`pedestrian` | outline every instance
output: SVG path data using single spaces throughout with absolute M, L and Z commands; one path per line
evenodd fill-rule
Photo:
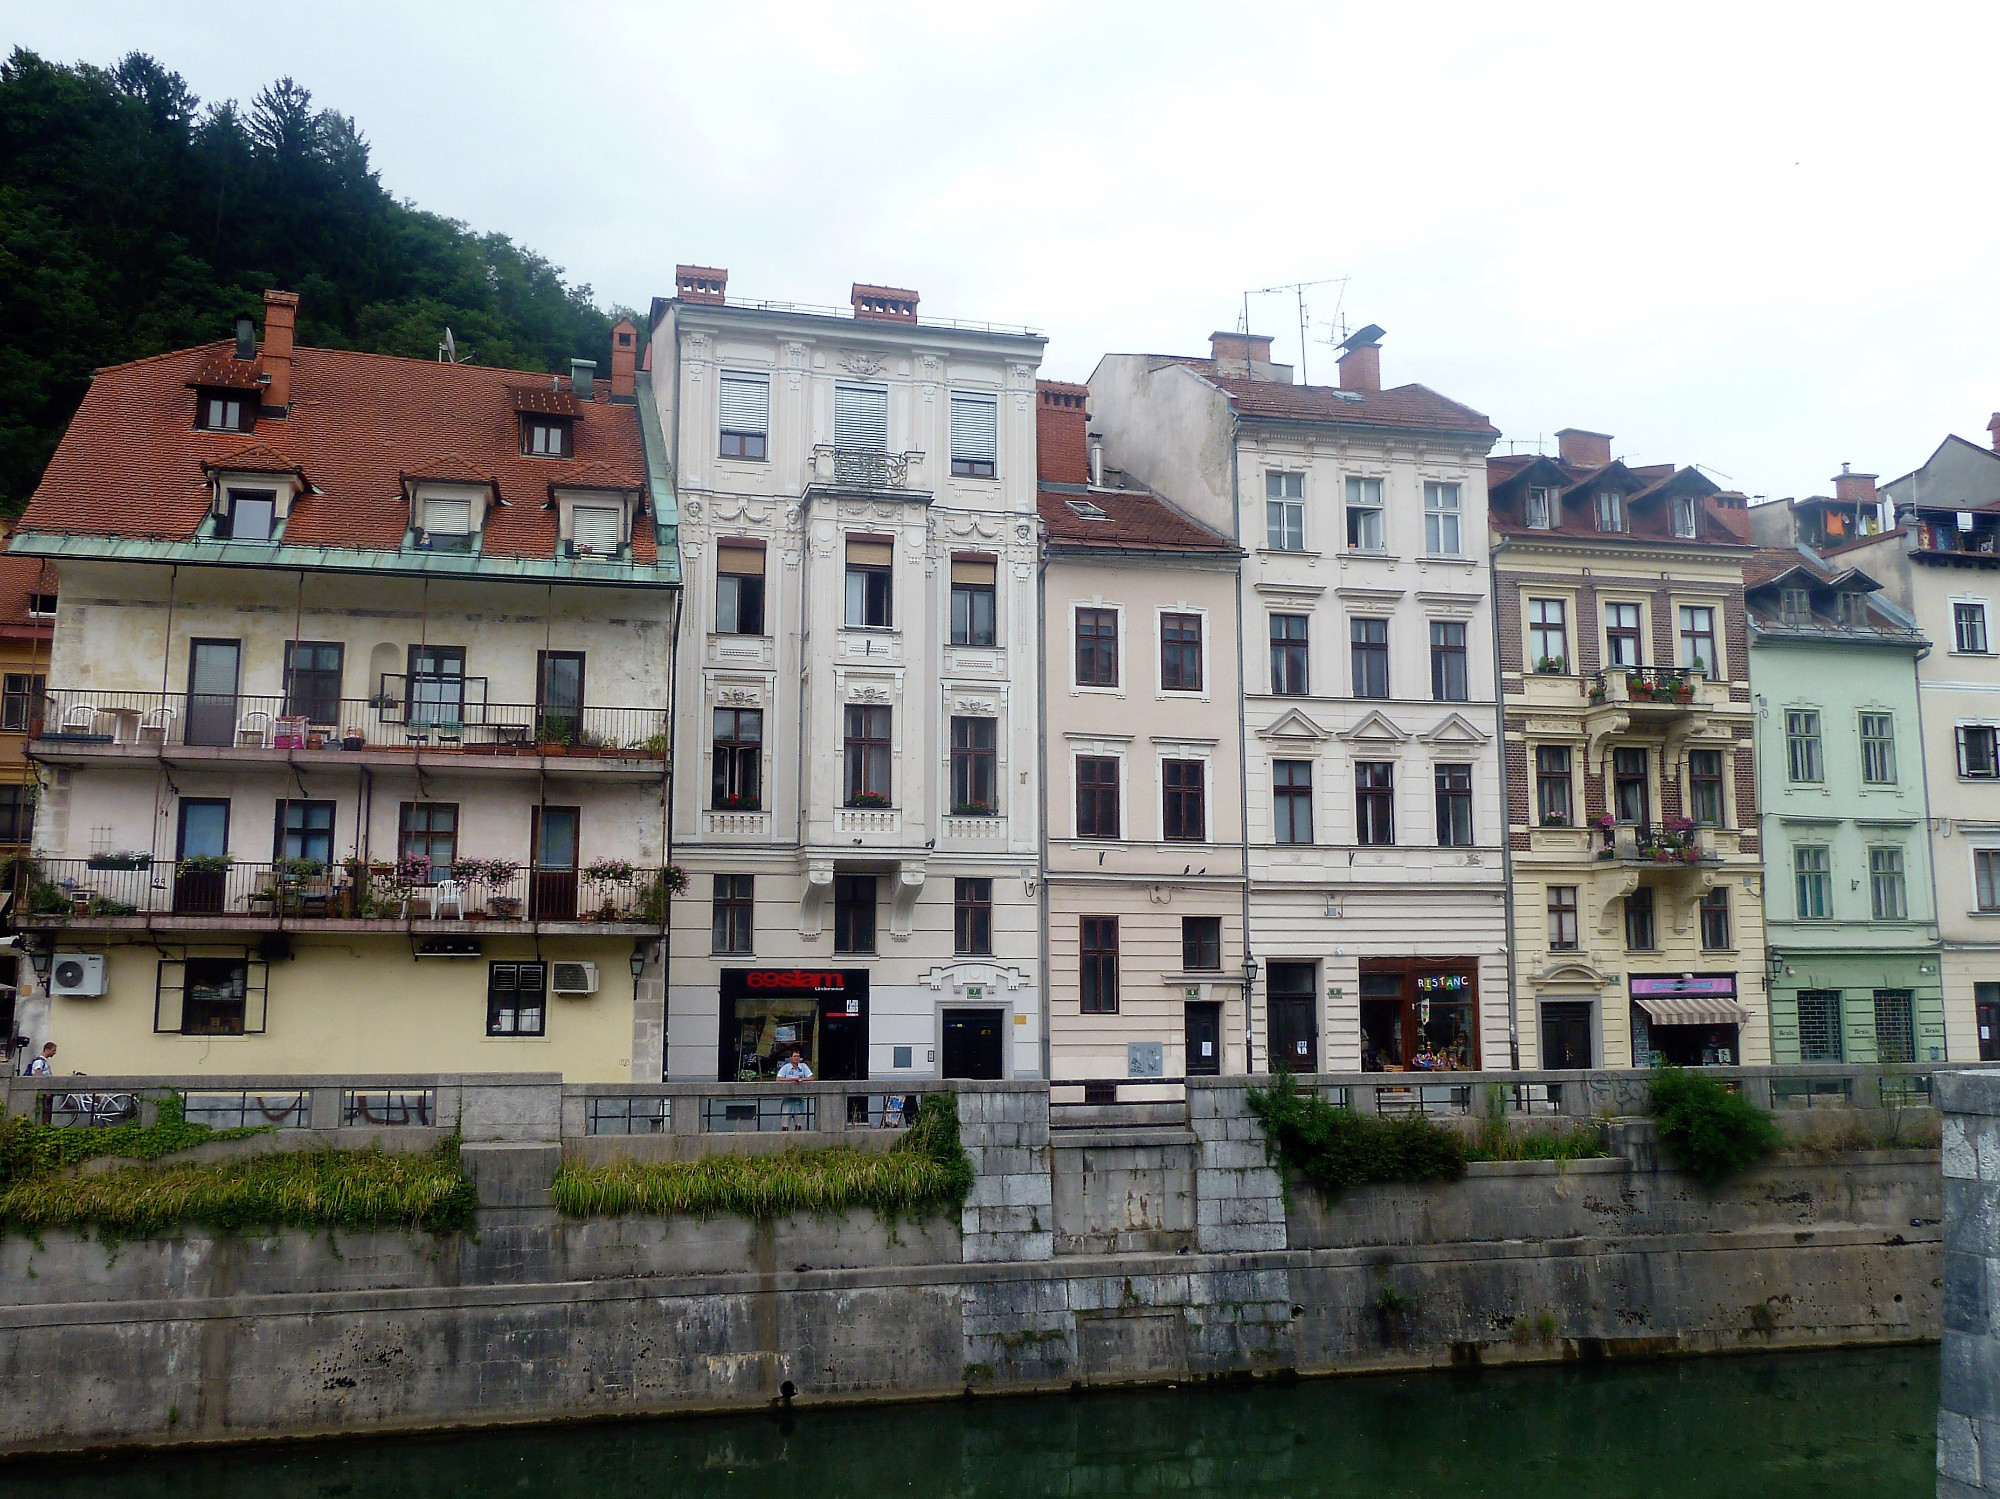
M 31 1076 L 48 1075 L 53 1071 L 53 1060 L 57 1050 L 56 1044 L 52 1041 L 45 1044 L 40 1055 L 31 1059 L 25 1069 L 25 1075 Z
M 782 1081 L 796 1083 L 811 1081 L 815 1075 L 798 1048 L 794 1048 L 787 1059 L 777 1070 L 776 1077 Z M 795 1095 L 786 1098 L 781 1107 L 781 1131 L 806 1129 L 804 1100 Z

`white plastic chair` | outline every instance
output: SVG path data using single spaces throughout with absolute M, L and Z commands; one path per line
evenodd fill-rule
M 157 734 L 160 744 L 165 745 L 171 740 L 171 728 L 175 713 L 173 708 L 163 705 L 149 709 L 140 718 L 137 728 L 137 737 L 142 742 L 150 735 Z
M 95 705 L 78 703 L 65 710 L 62 720 L 63 731 L 80 731 L 87 733 L 94 731 L 97 712 Z
M 257 747 L 268 747 L 271 724 L 271 716 L 266 710 L 252 709 L 241 714 L 236 730 L 236 741 L 239 746 L 247 743 Z
M 438 882 L 432 886 L 433 914 L 435 919 L 446 919 L 446 911 L 449 907 L 453 913 L 452 919 L 464 921 L 465 889 L 463 882 L 453 879 Z

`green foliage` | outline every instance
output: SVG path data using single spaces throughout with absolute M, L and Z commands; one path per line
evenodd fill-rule
M 644 1215 L 709 1217 L 727 1213 L 758 1220 L 785 1216 L 836 1214 L 867 1207 L 885 1218 L 929 1216 L 961 1208 L 973 1181 L 973 1169 L 961 1146 L 955 1100 L 947 1093 L 926 1094 L 914 1122 L 887 1154 L 846 1146 L 815 1149 L 794 1148 L 770 1155 L 719 1155 L 688 1162 L 616 1162 L 591 1168 L 565 1161 L 554 1182 L 554 1203 L 563 1214 L 578 1218 Z
M 57 64 L 20 48 L 0 67 L 0 283 L 9 293 L 0 299 L 0 512 L 20 510 L 84 393 L 92 368 L 228 337 L 237 314 L 259 315 L 264 287 L 300 292 L 299 342 L 431 359 L 448 324 L 463 355 L 486 365 L 560 371 L 570 356 L 594 358 L 608 370 L 611 317 L 593 305 L 590 287 L 565 285 L 560 269 L 498 234 L 484 234 L 394 199 L 371 166 L 368 143 L 352 118 L 314 106 L 311 92 L 286 78 L 261 91 L 246 110 L 230 100 L 205 107 L 179 76 L 133 52 L 112 68 Z
M 0 1190 L 35 1177 L 56 1173 L 90 1160 L 109 1156 L 148 1162 L 205 1142 L 233 1140 L 267 1132 L 264 1127 L 217 1130 L 202 1124 L 185 1122 L 182 1096 L 174 1093 L 158 1100 L 155 1123 L 146 1126 L 136 1122 L 103 1128 L 58 1127 L 15 1116 L 0 1120 Z
M 1249 1089 L 1246 1102 L 1265 1130 L 1268 1145 L 1285 1168 L 1299 1172 L 1330 1200 L 1351 1187 L 1372 1183 L 1457 1180 L 1465 1174 L 1466 1151 L 1458 1136 L 1419 1114 L 1382 1118 L 1331 1105 L 1319 1096 L 1301 1092 L 1288 1073 L 1278 1073 L 1267 1089 Z
M 478 1206 L 475 1188 L 461 1170 L 456 1142 L 451 1141 L 423 1154 L 392 1154 L 377 1148 L 355 1151 L 328 1149 L 276 1153 L 210 1164 L 136 1167 L 89 1176 L 43 1175 L 16 1182 L 0 1191 L 0 1226 L 34 1232 L 57 1228 L 93 1232 L 106 1242 L 160 1235 L 185 1224 L 224 1233 L 290 1227 L 360 1230 L 397 1228 L 441 1234 L 470 1229 Z
M 1650 1087 L 1649 1112 L 1658 1120 L 1661 1138 L 1681 1168 L 1712 1183 L 1759 1163 L 1782 1143 L 1779 1127 L 1769 1114 L 1711 1077 L 1671 1066 L 1656 1067 Z
M 1520 1133 L 1504 1132 L 1496 1137 L 1483 1133 L 1465 1150 L 1468 1161 L 1564 1161 L 1607 1157 L 1609 1153 L 1604 1144 L 1601 1130 L 1593 1124 L 1543 1129 L 1531 1129 Z

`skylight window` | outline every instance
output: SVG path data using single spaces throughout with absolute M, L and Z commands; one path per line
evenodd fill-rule
M 1106 521 L 1111 518 L 1106 511 L 1094 503 L 1087 500 L 1068 500 L 1065 504 L 1080 518 L 1092 521 Z

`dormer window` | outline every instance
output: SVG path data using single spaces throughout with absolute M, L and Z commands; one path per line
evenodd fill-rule
M 1599 532 L 1619 533 L 1625 530 L 1623 503 L 1623 496 L 1615 490 L 1606 490 L 1596 495 L 1596 527 Z
M 579 553 L 607 555 L 615 554 L 622 544 L 622 509 L 612 505 L 578 504 L 573 511 L 573 544 Z
M 1810 592 L 1806 589 L 1786 588 L 1780 592 L 1780 610 L 1783 621 L 1789 624 L 1803 624 L 1811 618 Z
M 1547 487 L 1533 487 L 1528 490 L 1526 517 L 1528 526 L 1535 529 L 1554 529 L 1559 523 L 1559 499 L 1555 490 Z
M 428 550 L 439 552 L 469 552 L 475 549 L 471 500 L 463 498 L 431 497 L 423 501 L 422 516 L 423 547 Z
M 244 395 L 233 393 L 203 392 L 198 395 L 197 425 L 200 429 L 210 431 L 237 432 L 249 430 L 254 412 Z
M 1840 624 L 1852 628 L 1866 628 L 1869 624 L 1868 594 L 1860 591 L 1846 591 L 1837 595 Z
M 277 518 L 277 493 L 273 489 L 233 488 L 227 489 L 224 507 L 217 519 L 216 532 L 218 537 L 241 541 L 267 542 L 273 539 Z
M 1694 539 L 1697 534 L 1697 505 L 1694 498 L 1686 496 L 1677 496 L 1672 499 L 1672 524 L 1674 537 L 1684 539 Z
M 557 490 L 553 496 L 558 515 L 559 534 L 565 554 L 574 557 L 619 558 L 625 555 L 630 541 L 633 498 L 629 493 L 615 490 Z
M 567 458 L 573 455 L 571 421 L 539 415 L 524 415 L 522 419 L 521 451 L 524 455 L 557 458 Z

